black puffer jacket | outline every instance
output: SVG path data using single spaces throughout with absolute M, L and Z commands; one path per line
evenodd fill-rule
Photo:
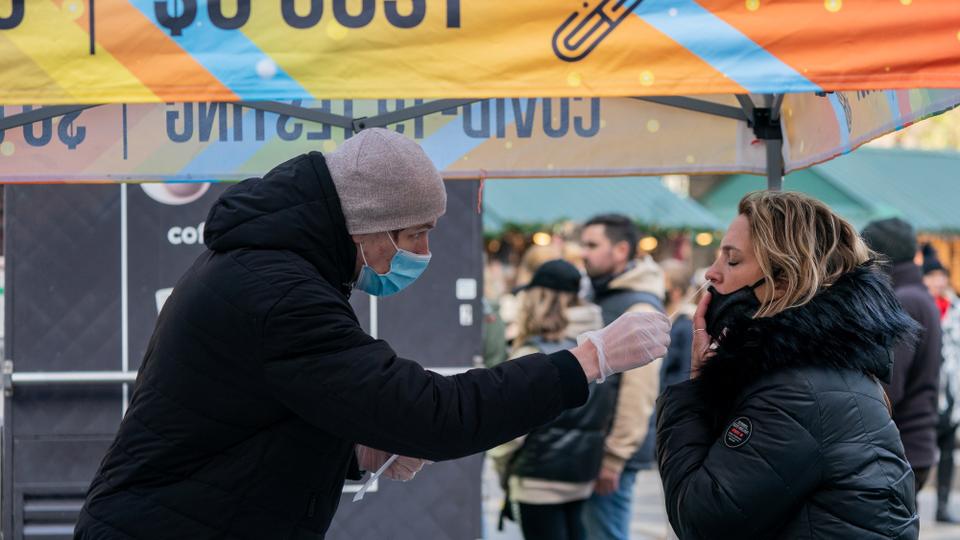
M 669 387 L 659 401 L 657 452 L 670 522 L 681 539 L 916 539 L 920 528 L 914 498 L 914 477 L 877 379 L 887 379 L 891 370 L 891 349 L 897 340 L 917 331 L 914 322 L 901 310 L 884 274 L 865 266 L 845 276 L 806 305 L 768 318 L 742 319 L 733 325 L 714 358 L 708 360 L 699 378 Z
M 616 404 L 618 389 L 615 385 L 591 383 L 587 402 L 580 407 L 565 411 L 551 422 L 532 431 L 524 440 L 523 446 L 514 454 L 509 471 L 511 475 L 524 478 L 533 478 L 563 482 L 582 483 L 594 481 L 599 474 L 604 453 L 604 440 L 610 429 Z M 577 344 L 572 340 L 550 343 L 538 338 L 529 343 L 543 352 L 550 353 L 562 348 L 571 348 Z
M 531 355 L 488 370 L 475 370 L 453 377 L 441 377 L 395 355 L 388 344 L 364 334 L 347 300 L 356 267 L 356 249 L 347 233 L 337 194 L 322 156 L 315 152 L 281 164 L 264 178 L 247 180 L 229 189 L 213 207 L 206 223 L 206 251 L 187 271 L 164 306 L 138 376 L 131 405 L 89 491 L 76 531 L 77 538 L 236 538 L 261 539 L 322 538 L 337 507 L 346 474 L 356 472 L 355 442 L 403 455 L 442 460 L 473 454 L 514 438 L 555 418 L 563 409 L 583 404 L 588 387 L 580 366 L 569 352 Z

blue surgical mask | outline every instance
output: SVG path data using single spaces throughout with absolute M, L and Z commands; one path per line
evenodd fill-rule
M 414 282 L 426 269 L 431 259 L 431 254 L 423 255 L 413 253 L 399 248 L 393 240 L 392 235 L 387 234 L 397 251 L 391 260 L 390 269 L 386 274 L 379 274 L 367 264 L 362 244 L 359 244 L 364 263 L 354 288 L 374 296 L 388 296 L 398 293 Z

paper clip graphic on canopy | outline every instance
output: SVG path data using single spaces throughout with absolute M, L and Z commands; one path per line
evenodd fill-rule
M 644 0 L 630 0 L 629 5 L 624 7 L 628 0 L 602 0 L 592 10 L 588 11 L 580 18 L 581 12 L 577 11 L 570 15 L 558 28 L 553 37 L 553 50 L 560 59 L 570 62 L 578 61 L 585 57 L 637 7 Z M 589 3 L 583 2 L 583 8 L 589 7 Z

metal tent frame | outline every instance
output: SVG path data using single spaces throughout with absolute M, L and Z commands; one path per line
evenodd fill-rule
M 781 190 L 784 170 L 783 141 L 780 119 L 783 94 L 762 94 L 762 105 L 755 104 L 750 95 L 738 94 L 739 108 L 690 97 L 676 96 L 650 97 L 637 97 L 633 99 L 744 122 L 753 129 L 756 138 L 765 142 L 766 152 L 768 190 Z M 415 105 L 411 107 L 370 117 L 354 118 L 275 101 L 239 101 L 238 106 L 280 114 L 302 120 L 320 123 L 351 130 L 355 133 L 367 128 L 383 127 L 480 101 L 480 99 L 441 99 Z M 65 106 L 46 106 L 0 119 L 0 132 L 18 127 L 99 106 L 95 105 L 69 105 Z

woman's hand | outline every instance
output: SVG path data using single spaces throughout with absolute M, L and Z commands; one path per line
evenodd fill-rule
M 699 375 L 700 370 L 707 360 L 716 354 L 711 348 L 714 342 L 713 338 L 707 333 L 705 317 L 707 309 L 712 295 L 708 292 L 703 295 L 698 305 L 693 320 L 693 331 L 692 352 L 690 377 L 693 379 Z

